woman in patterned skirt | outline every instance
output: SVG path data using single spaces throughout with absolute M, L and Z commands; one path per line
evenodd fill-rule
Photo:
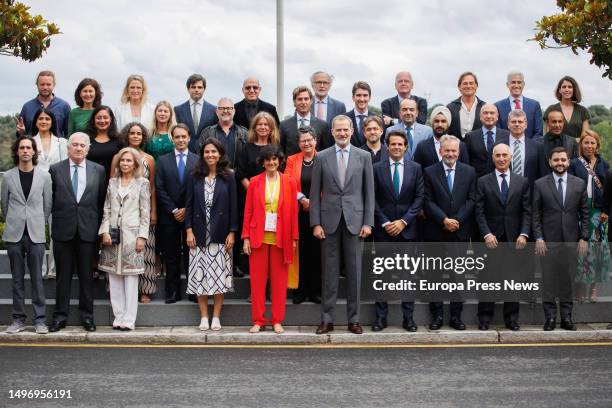
M 200 150 L 200 158 L 194 169 L 193 177 L 188 181 L 186 193 L 185 216 L 186 241 L 190 249 L 187 293 L 197 295 L 201 318 L 199 329 L 204 330 L 221 330 L 220 315 L 225 293 L 233 290 L 232 271 L 232 250 L 235 240 L 235 233 L 238 229 L 237 216 L 237 198 L 235 177 L 229 166 L 229 162 L 223 146 L 217 139 L 210 138 L 205 140 Z M 214 295 L 213 317 L 209 326 L 208 315 L 208 295 Z

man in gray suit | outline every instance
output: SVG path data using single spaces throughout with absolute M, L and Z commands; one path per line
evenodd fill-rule
M 408 142 L 408 147 L 406 152 L 406 156 L 409 160 L 413 160 L 414 153 L 418 144 L 422 141 L 427 139 L 433 137 L 433 131 L 431 127 L 416 122 L 419 112 L 418 106 L 415 100 L 406 98 L 400 104 L 400 108 L 399 113 L 401 118 L 401 122 L 388 128 L 386 131 L 386 136 L 392 131 L 400 130 L 406 133 Z
M 329 91 L 332 85 L 334 77 L 326 72 L 318 71 L 313 73 L 310 79 L 315 94 L 315 98 L 311 108 L 311 114 L 317 118 L 326 122 L 330 126 L 334 117 L 346 113 L 346 107 L 344 103 L 329 96 Z
M 68 158 L 51 166 L 49 170 L 53 184 L 53 205 L 52 212 L 53 222 L 51 234 L 54 244 L 54 253 L 57 271 L 56 292 L 56 301 L 52 325 L 48 328 L 52 333 L 66 327 L 68 317 L 70 297 L 70 289 L 73 271 L 77 272 L 80 287 L 79 306 L 80 317 L 84 330 L 95 331 L 96 327 L 93 320 L 93 296 L 92 261 L 98 247 L 98 229 L 105 197 L 105 182 L 106 174 L 103 166 L 86 159 L 90 144 L 89 135 L 77 131 L 68 139 Z
M 321 325 L 316 329 L 316 334 L 324 334 L 333 330 L 334 310 L 337 297 L 341 257 L 343 257 L 348 282 L 347 295 L 347 315 L 349 332 L 360 335 L 363 331 L 359 322 L 361 269 L 363 239 L 370 235 L 374 224 L 374 186 L 371 154 L 350 144 L 353 129 L 351 119 L 344 115 L 339 115 L 332 121 L 332 132 L 335 142 L 333 146 L 320 152 L 314 164 L 310 194 L 310 224 L 313 228 L 313 235 L 321 240 L 323 269 L 322 302 L 322 312 Z
M 13 322 L 5 331 L 13 335 L 24 330 L 26 318 L 24 296 L 24 279 L 26 263 L 29 271 L 31 284 L 33 315 L 36 333 L 47 334 L 45 297 L 42 279 L 42 264 L 45 251 L 45 228 L 51 209 L 51 177 L 46 171 L 36 168 L 38 156 L 35 141 L 30 136 L 20 136 L 13 144 L 11 148 L 13 161 L 16 166 L 5 172 L 1 190 L 1 205 L 5 223 L 5 227 L 2 238 L 5 242 L 9 258 L 13 282 Z
M 577 247 L 579 256 L 584 256 L 588 248 L 588 233 L 589 213 L 586 186 L 583 180 L 567 173 L 570 161 L 569 155 L 565 147 L 554 147 L 548 163 L 554 172 L 537 180 L 534 186 L 532 212 L 533 234 L 536 240 L 535 253 L 542 257 L 543 279 L 543 306 L 545 318 L 544 331 L 553 331 L 556 326 L 557 305 L 554 298 L 559 297 L 559 305 L 562 328 L 566 330 L 576 330 L 576 326 L 572 321 L 571 315 L 573 306 L 572 299 L 572 279 L 576 269 L 576 251 L 573 243 L 578 242 Z

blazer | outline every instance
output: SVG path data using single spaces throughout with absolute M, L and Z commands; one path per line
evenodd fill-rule
M 346 170 L 344 186 L 340 187 L 335 145 L 320 152 L 314 162 L 310 194 L 310 226 L 322 225 L 325 234 L 333 234 L 337 229 L 343 215 L 348 231 L 354 235 L 358 235 L 363 225 L 374 226 L 375 197 L 373 173 L 371 154 L 354 146 L 350 147 L 349 157 Z
M 541 107 L 538 101 L 523 96 L 523 104 L 522 109 L 525 113 L 527 118 L 527 128 L 525 131 L 526 138 L 534 138 L 543 135 L 543 129 L 542 112 Z M 510 99 L 507 97 L 495 103 L 499 113 L 499 118 L 498 125 L 500 128 L 508 130 L 508 114 L 514 109 L 510 102 Z
M 154 116 L 154 111 L 155 107 L 151 104 L 147 102 L 143 103 L 141 107 L 141 114 L 140 118 L 136 119 L 132 117 L 131 106 L 129 102 L 118 105 L 114 112 L 115 117 L 116 121 L 118 130 L 121 131 L 125 125 L 133 121 L 136 121 L 142 124 L 148 129 L 152 125 Z
M 448 134 L 452 134 L 461 139 L 462 137 L 461 132 L 460 117 L 461 101 L 460 97 L 455 100 L 451 101 L 446 107 L 451 111 L 451 122 L 448 130 Z M 477 97 L 476 98 L 475 119 L 473 125 L 472 130 L 476 130 L 482 127 L 482 124 L 480 120 L 480 111 L 485 102 Z
M 201 133 L 204 128 L 218 123 L 218 118 L 216 114 L 216 106 L 211 104 L 203 99 L 200 101 L 203 103 L 202 110 L 199 120 L 198 129 L 194 129 L 193 119 L 189 100 L 179 105 L 174 107 L 177 123 L 183 123 L 189 127 L 190 135 L 189 150 L 194 153 L 199 153 L 197 151 L 199 140 L 197 136 Z
M 156 163 L 156 172 L 155 177 L 158 215 L 158 223 L 165 225 L 183 224 L 177 222 L 171 212 L 175 209 L 185 208 L 186 198 L 186 190 L 188 182 L 193 172 L 193 168 L 198 160 L 198 156 L 188 151 L 185 172 L 185 179 L 182 185 L 179 181 L 178 170 L 174 149 L 173 151 L 159 157 Z
M 250 128 L 250 123 L 248 119 L 247 111 L 246 109 L 247 103 L 245 99 L 244 99 L 234 104 L 235 112 L 234 119 L 234 123 L 248 129 Z M 275 106 L 260 99 L 259 98 L 258 103 L 257 113 L 263 111 L 268 113 L 272 115 L 278 126 L 280 122 L 277 111 Z
M 237 197 L 237 193 L 235 177 L 231 171 L 226 180 L 218 175 L 216 178 L 209 218 L 207 221 L 204 197 L 205 180 L 200 178 L 192 177 L 187 181 L 186 197 L 185 210 L 186 208 L 185 221 L 185 229 L 191 228 L 196 240 L 196 244 L 200 247 L 206 246 L 207 230 L 207 223 L 210 223 L 210 242 L 224 244 L 229 232 L 238 232 Z
M 468 150 L 470 165 L 475 168 L 477 177 L 480 177 L 491 172 L 495 167 L 492 158 L 492 152 L 488 152 L 484 141 L 484 137 L 483 129 L 481 128 L 466 134 L 464 140 Z M 508 145 L 510 134 L 507 130 L 496 128 L 495 139 L 494 145 L 502 143 Z
M 482 237 L 492 233 L 498 240 L 504 235 L 507 242 L 514 242 L 522 233 L 529 237 L 531 227 L 531 199 L 529 182 L 526 178 L 513 173 L 510 176 L 508 195 L 506 202 L 502 202 L 500 189 L 495 170 L 488 174 L 479 178 L 477 184 L 475 207 L 475 217 Z
M 288 157 L 286 163 L 285 174 L 293 178 L 296 182 L 297 192 L 301 192 L 301 177 L 302 165 L 304 156 L 305 155 L 301 152 L 295 154 Z M 313 160 L 317 160 L 316 151 Z
M 297 115 L 296 114 L 284 120 L 280 123 L 280 146 L 286 157 L 300 152 L 299 144 L 298 125 Z M 320 150 L 329 147 L 333 142 L 327 123 L 311 115 L 310 120 L 310 126 L 316 131 L 317 149 Z
M 606 206 L 604 198 L 603 187 L 609 168 L 608 164 L 601 156 L 597 156 L 594 172 L 602 184 L 602 188 L 598 188 L 594 180 L 591 180 L 592 198 L 592 207 L 603 210 Z M 569 173 L 578 177 L 587 183 L 589 174 L 582 162 L 577 158 L 571 161 L 568 171 Z
M 416 148 L 419 143 L 429 138 L 433 137 L 433 131 L 431 127 L 426 125 L 415 123 L 413 127 L 413 139 L 412 150 L 409 145 L 406 154 L 411 161 L 413 159 Z M 391 131 L 399 130 L 405 132 L 405 125 L 401 122 L 396 125 L 394 125 L 388 128 L 385 133 L 385 142 L 387 141 L 388 135 Z
M 546 172 L 542 176 L 553 172 L 549 165 L 549 160 L 551 151 L 555 147 L 554 138 L 549 132 L 545 135 L 537 138 L 536 142 L 542 146 L 540 150 L 540 168 Z M 573 137 L 563 134 L 561 136 L 561 144 L 569 153 L 569 159 L 571 160 L 579 156 L 579 150 L 577 142 Z
M 407 240 L 414 240 L 418 239 L 417 217 L 423 207 L 424 195 L 424 184 L 421 166 L 415 162 L 404 159 L 403 178 L 399 196 L 397 196 L 393 187 L 391 169 L 389 160 L 377 162 L 373 167 L 375 190 L 375 234 L 378 238 L 385 237 L 390 237 L 381 225 L 385 223 L 401 219 L 408 224 L 400 236 Z
M 277 213 L 276 240 L 276 246 L 283 249 L 284 264 L 291 264 L 293 260 L 294 249 L 293 242 L 299 239 L 297 194 L 296 181 L 291 177 L 279 172 L 280 179 L 279 198 Z M 247 192 L 242 233 L 242 239 L 249 239 L 252 248 L 259 248 L 263 244 L 265 220 L 265 196 L 266 172 L 251 178 Z
M 422 168 L 425 169 L 430 166 L 439 162 L 434 140 L 433 136 L 419 143 L 416 148 L 413 156 L 413 160 L 421 165 Z M 460 142 L 460 151 L 458 161 L 468 165 L 470 164 L 469 155 L 466 144 L 464 142 Z
M 541 160 L 541 156 L 543 156 L 543 146 L 534 140 L 524 137 L 525 147 L 525 155 L 522 161 L 523 173 L 522 175 L 528 179 L 531 188 L 533 191 L 533 185 L 537 179 L 549 173 L 550 169 L 546 161 Z M 509 145 L 512 152 L 514 139 L 510 136 Z
M 366 143 L 365 137 L 359 134 L 358 129 L 357 119 L 356 118 L 354 108 L 344 114 L 351 119 L 353 126 L 353 134 L 350 141 L 353 146 L 359 147 Z M 368 112 L 368 116 L 378 116 L 368 110 Z
M 565 198 L 563 206 L 559 200 L 553 174 L 549 174 L 539 179 L 535 183 L 533 194 L 532 215 L 532 226 L 534 239 L 543 239 L 549 242 L 575 242 L 581 239 L 588 241 L 589 210 L 587 200 L 586 184 L 578 177 L 568 174 Z
M 45 157 L 45 155 L 40 136 L 37 133 L 33 138 L 36 143 L 36 148 L 38 152 L 38 157 L 37 168 L 44 170 L 48 172 L 50 165 L 65 159 L 67 159 L 67 139 L 58 137 L 54 135 L 51 136 L 51 142 L 49 151 Z
M 106 193 L 106 173 L 104 167 L 94 162 L 86 160 L 86 187 L 78 203 L 72 188 L 70 163 L 68 158 L 52 165 L 49 170 L 52 181 L 53 202 L 52 211 L 53 222 L 51 236 L 53 240 L 62 242 L 70 241 L 76 237 L 85 242 L 96 242 Z
M 231 163 L 232 168 L 236 169 L 238 165 L 238 161 L 244 149 L 247 142 L 248 133 L 247 129 L 239 125 L 234 122 L 234 134 L 235 140 L 234 161 L 235 162 Z M 201 132 L 198 137 L 198 155 L 204 141 L 209 138 L 217 138 L 217 130 L 220 126 L 217 122 L 217 124 L 209 126 L 205 128 Z
M 336 116 L 341 115 L 346 113 L 346 107 L 344 103 L 329 96 L 327 98 L 327 110 L 325 123 L 326 122 L 330 128 L 333 120 Z M 316 105 L 316 96 L 312 103 L 311 110 L 311 115 L 316 115 L 315 109 Z
M 458 162 L 456 163 L 453 190 L 449 191 L 443 163 L 439 162 L 425 169 L 424 173 L 425 189 L 425 203 L 424 207 L 426 216 L 424 231 L 424 237 L 426 241 L 441 242 L 466 241 L 470 239 L 473 230 L 472 223 L 476 189 L 476 174 L 474 169 L 468 165 Z M 458 220 L 460 224 L 459 230 L 453 233 L 443 230 L 443 221 L 446 217 Z
M 400 102 L 397 95 L 395 95 L 382 101 L 381 106 L 382 114 L 398 120 L 401 123 L 400 113 L 399 115 L 400 107 Z M 417 106 L 419 113 L 417 117 L 416 122 L 423 125 L 426 123 L 428 110 L 427 109 L 427 100 L 418 96 L 414 95 L 410 95 L 409 98 L 414 100 L 417 102 Z
M 26 201 L 21 185 L 18 167 L 14 167 L 4 173 L 0 194 L 2 213 L 5 221 L 2 239 L 6 242 L 16 243 L 22 239 L 26 226 L 29 237 L 33 243 L 46 243 L 45 227 L 52 208 L 52 187 L 50 173 L 40 168 L 34 166 L 32 185 Z

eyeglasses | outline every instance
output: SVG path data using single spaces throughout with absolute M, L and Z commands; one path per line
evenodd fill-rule
M 234 107 L 218 107 L 217 109 L 220 111 L 225 111 L 229 112 L 234 110 Z
M 261 87 L 257 86 L 244 86 L 244 89 L 247 90 L 257 90 Z
M 327 81 L 315 81 L 314 84 L 317 85 L 323 86 L 328 85 L 331 83 Z

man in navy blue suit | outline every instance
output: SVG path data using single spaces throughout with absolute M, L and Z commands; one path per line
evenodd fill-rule
M 381 107 L 385 124 L 387 126 L 401 124 L 400 103 L 406 99 L 412 99 L 417 103 L 418 111 L 418 115 L 416 122 L 423 125 L 426 123 L 427 115 L 427 100 L 418 96 L 411 94 L 414 84 L 411 73 L 406 71 L 397 72 L 395 79 L 395 88 L 397 91 L 397 95 L 386 99 L 381 103 Z
M 366 81 L 358 81 L 353 85 L 352 92 L 352 99 L 354 103 L 354 108 L 350 111 L 346 112 L 346 116 L 350 118 L 352 122 L 354 131 L 350 142 L 355 146 L 359 147 L 366 143 L 364 129 L 365 119 L 369 116 L 375 116 L 374 113 L 369 112 L 368 108 L 371 97 L 371 87 Z
M 197 153 L 199 141 L 197 137 L 204 128 L 218 123 L 218 119 L 216 113 L 216 106 L 209 103 L 204 100 L 204 94 L 206 87 L 206 80 L 201 74 L 193 74 L 187 79 L 186 84 L 190 99 L 182 104 L 174 107 L 177 123 L 183 123 L 188 127 L 190 135 L 193 135 L 189 143 L 189 150 L 194 153 Z
M 527 178 L 531 189 L 538 178 L 542 177 L 550 172 L 548 165 L 541 160 L 541 156 L 543 156 L 543 146 L 532 139 L 526 137 L 525 131 L 527 127 L 527 119 L 525 113 L 521 110 L 514 110 L 509 113 L 507 120 L 510 132 L 509 145 L 512 155 L 511 168 L 513 173 Z
M 511 71 L 507 76 L 507 80 L 506 84 L 510 93 L 509 97 L 503 99 L 495 103 L 499 112 L 499 122 L 498 127 L 509 130 L 508 115 L 512 110 L 521 110 L 525 112 L 527 122 L 527 126 L 525 132 L 525 136 L 530 139 L 543 135 L 542 111 L 539 102 L 523 96 L 523 90 L 525 85 L 523 72 L 518 71 Z
M 508 144 L 509 140 L 509 132 L 496 126 L 498 122 L 498 111 L 495 105 L 491 104 L 485 104 L 481 107 L 480 114 L 481 128 L 467 133 L 463 139 L 467 147 L 471 166 L 475 168 L 478 178 L 493 171 L 494 167 L 492 159 L 492 153 L 494 145 L 502 143 Z
M 409 242 L 418 240 L 417 217 L 422 208 L 424 191 L 422 171 L 420 165 L 404 158 L 408 143 L 406 135 L 400 130 L 389 132 L 387 139 L 388 160 L 382 160 L 374 165 L 375 203 L 375 218 L 374 237 L 375 241 L 390 242 Z M 375 305 L 376 309 L 376 318 L 372 327 L 372 331 L 380 331 L 387 327 L 388 305 L 386 301 L 377 301 Z M 418 330 L 413 318 L 414 301 L 402 301 L 403 317 L 402 327 L 407 331 L 414 332 Z
M 314 102 L 311 108 L 311 114 L 317 118 L 326 122 L 330 128 L 333 118 L 346 112 L 346 107 L 344 103 L 329 96 L 329 91 L 333 83 L 334 76 L 324 71 L 318 71 L 313 73 L 310 79 L 315 96 Z

